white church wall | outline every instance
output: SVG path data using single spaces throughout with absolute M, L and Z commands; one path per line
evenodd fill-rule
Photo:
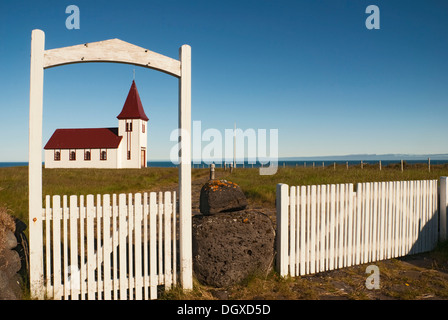
M 139 131 L 140 139 L 139 137 L 140 142 L 140 146 L 139 150 L 140 154 L 139 158 L 141 159 L 141 150 L 144 149 L 145 151 L 146 157 L 145 162 L 147 162 L 148 156 L 147 142 L 148 122 L 143 120 L 140 120 L 140 127 Z M 146 163 L 142 164 L 141 162 L 140 165 L 146 167 L 147 165 Z M 143 132 L 143 128 L 144 126 L 144 130 Z
M 130 119 L 126 120 L 119 120 L 119 135 L 123 136 L 120 146 L 122 148 L 121 153 L 121 166 L 124 168 L 141 168 L 142 164 L 141 157 L 141 151 L 142 147 L 147 149 L 147 134 L 148 130 L 147 125 L 147 121 L 139 119 Z M 126 123 L 128 123 L 128 128 L 130 128 L 129 125 L 132 124 L 132 131 L 126 131 Z M 145 132 L 143 133 L 142 127 L 144 123 L 145 127 Z M 130 150 L 130 159 L 128 159 L 128 150 Z
M 60 149 L 60 160 L 55 160 L 55 150 L 44 150 L 45 160 L 45 168 L 118 168 L 118 149 Z M 85 160 L 84 158 L 85 150 L 90 150 L 90 160 Z M 76 160 L 70 160 L 70 151 L 74 151 L 76 155 Z M 106 151 L 106 159 L 102 161 L 100 155 L 102 151 Z

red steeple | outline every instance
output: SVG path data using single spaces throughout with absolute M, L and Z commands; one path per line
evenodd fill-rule
M 147 121 L 149 120 L 145 113 L 140 99 L 139 94 L 134 81 L 133 81 L 123 108 L 121 112 L 117 117 L 119 119 L 141 119 Z

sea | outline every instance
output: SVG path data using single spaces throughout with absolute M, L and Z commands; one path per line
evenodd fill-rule
M 331 166 L 335 163 L 338 165 L 346 165 L 348 161 L 348 166 L 360 165 L 361 161 L 357 160 L 356 161 L 352 160 L 347 161 L 343 160 L 334 160 L 336 161 L 328 160 L 323 161 L 321 160 L 308 160 L 304 161 L 296 160 L 278 160 L 278 167 L 313 167 L 313 163 L 315 167 Z M 156 167 L 160 168 L 167 167 L 177 167 L 177 164 L 170 161 L 147 161 L 147 167 Z M 259 162 L 253 163 L 247 161 L 243 162 L 236 162 L 236 168 L 258 168 L 263 165 Z M 28 162 L 0 162 L 0 167 L 11 167 L 28 166 Z M 406 164 L 428 164 L 428 159 L 420 160 L 404 160 Z M 382 167 L 391 164 L 400 164 L 402 160 L 381 160 Z M 192 168 L 209 168 L 210 163 L 200 162 L 202 163 L 192 163 Z M 448 160 L 431 160 L 429 164 L 433 165 L 448 164 Z M 379 160 L 367 160 L 362 162 L 364 164 L 375 165 L 379 165 Z M 224 166 L 224 162 L 215 163 L 216 169 Z M 269 163 L 265 164 L 262 166 L 269 166 Z

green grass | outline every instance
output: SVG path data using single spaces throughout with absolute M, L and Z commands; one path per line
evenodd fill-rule
M 275 192 L 277 183 L 285 183 L 291 185 L 303 185 L 364 182 L 433 179 L 448 175 L 448 165 L 433 165 L 429 173 L 426 165 L 405 166 L 405 170 L 401 172 L 399 165 L 383 166 L 381 172 L 377 166 L 365 164 L 363 170 L 358 166 L 352 166 L 347 170 L 344 165 L 337 166 L 335 171 L 332 166 L 324 168 L 280 167 L 275 175 L 260 176 L 258 169 L 246 168 L 238 168 L 231 174 L 221 168 L 216 168 L 217 178 L 226 179 L 239 184 L 251 204 L 275 208 Z M 178 168 L 145 168 L 138 169 L 43 169 L 43 195 L 67 195 L 106 194 L 151 191 L 158 191 L 162 188 L 176 187 L 178 182 Z M 8 208 L 13 215 L 26 222 L 28 218 L 28 167 L 13 167 L 9 168 L 0 168 L 0 206 Z M 192 180 L 208 176 L 208 169 L 192 169 Z
M 146 168 L 142 169 L 43 169 L 43 196 L 48 195 L 73 195 L 129 193 L 152 191 L 158 191 L 162 188 L 172 187 L 175 188 L 178 182 L 178 172 L 177 168 Z M 28 224 L 28 167 L 11 167 L 9 168 L 0 168 L 0 207 L 6 207 L 16 217 Z M 193 170 L 192 174 L 193 179 L 207 175 L 206 170 Z
M 363 170 L 358 166 L 352 166 L 347 170 L 345 165 L 338 165 L 334 171 L 333 166 L 316 168 L 290 167 L 283 168 L 279 167 L 276 175 L 269 175 L 261 176 L 258 169 L 247 169 L 237 168 L 231 175 L 229 171 L 223 172 L 219 168 L 221 174 L 220 178 L 230 180 L 240 185 L 249 200 L 253 203 L 257 203 L 271 207 L 275 207 L 275 197 L 276 185 L 279 183 L 284 183 L 291 186 L 346 183 L 374 182 L 387 181 L 438 179 L 442 176 L 448 176 L 448 165 L 433 165 L 430 173 L 426 165 L 406 165 L 402 173 L 399 165 L 383 166 L 381 172 L 377 165 L 368 165 L 364 164 Z

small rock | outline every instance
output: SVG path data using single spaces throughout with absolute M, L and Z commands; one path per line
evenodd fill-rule
M 0 292 L 3 292 L 8 285 L 9 280 L 8 276 L 7 276 L 5 271 L 0 270 Z
M 232 182 L 224 180 L 210 180 L 201 188 L 199 209 L 202 214 L 209 215 L 224 212 L 243 210 L 247 207 L 247 200 L 243 192 L 239 186 Z
M 229 299 L 229 295 L 228 291 L 224 290 L 212 290 L 211 293 L 213 296 L 214 297 L 220 300 L 227 300 Z
M 21 268 L 21 262 L 19 254 L 16 251 L 12 250 L 4 250 L 0 252 L 0 271 L 1 271 L 5 272 L 6 276 L 11 277 L 18 272 Z
M 17 239 L 14 233 L 13 232 L 8 230 L 6 233 L 5 238 L 5 249 L 14 249 L 17 245 Z

